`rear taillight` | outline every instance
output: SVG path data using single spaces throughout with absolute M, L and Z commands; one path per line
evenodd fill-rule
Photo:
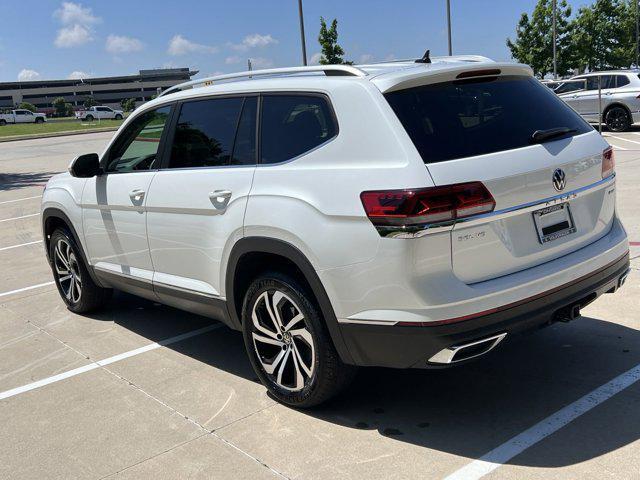
M 457 219 L 490 212 L 495 208 L 495 201 L 485 186 L 479 181 L 459 184 L 419 189 L 406 190 L 370 191 L 361 193 L 361 200 L 367 215 L 374 225 L 387 231 L 396 227 L 398 232 L 405 228 L 436 224 L 447 224 Z
M 615 171 L 615 164 L 613 148 L 609 147 L 603 151 L 602 158 L 602 178 L 606 178 L 612 175 Z

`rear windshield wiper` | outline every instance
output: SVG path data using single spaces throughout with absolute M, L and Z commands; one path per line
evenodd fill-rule
M 530 139 L 531 143 L 541 143 L 556 137 L 562 136 L 568 134 L 577 132 L 577 130 L 572 128 L 566 127 L 559 127 L 543 130 L 537 130 L 531 135 Z

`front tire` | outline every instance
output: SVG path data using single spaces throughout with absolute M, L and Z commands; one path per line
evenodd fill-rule
M 356 368 L 342 363 L 328 333 L 319 309 L 308 292 L 292 278 L 277 272 L 263 274 L 254 280 L 246 293 L 242 310 L 243 332 L 246 349 L 255 372 L 271 394 L 280 402 L 293 407 L 304 408 L 315 406 L 326 401 L 339 393 L 349 384 L 355 373 Z
M 41 118 L 36 118 L 35 121 L 36 124 L 39 124 L 44 123 L 44 120 Z
M 115 120 L 122 120 L 123 118 L 123 116 L 119 114 L 118 113 L 115 117 Z
M 88 122 L 93 122 L 94 118 L 92 115 L 89 115 L 85 117 L 85 120 Z
M 609 109 L 607 113 L 605 118 L 605 122 L 609 130 L 615 132 L 623 132 L 629 130 L 632 123 L 630 116 L 626 109 L 620 106 L 616 106 Z
M 2 119 L 0 119 L 0 126 L 5 126 L 7 124 L 6 120 Z
M 70 311 L 77 313 L 87 313 L 99 309 L 110 299 L 113 290 L 102 288 L 94 283 L 82 258 L 79 248 L 68 231 L 61 229 L 56 229 L 51 236 L 49 247 L 49 256 L 54 279 L 60 295 Z

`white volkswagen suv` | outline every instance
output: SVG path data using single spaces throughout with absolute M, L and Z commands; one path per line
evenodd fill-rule
M 67 173 L 51 178 L 43 195 L 42 214 L 47 253 L 61 297 L 71 311 L 82 313 L 104 306 L 114 288 L 213 318 L 243 332 L 247 352 L 259 378 L 279 401 L 298 407 L 314 406 L 340 391 L 352 377 L 356 366 L 423 368 L 453 365 L 482 355 L 518 333 L 580 316 L 580 309 L 604 293 L 613 293 L 625 280 L 629 266 L 627 237 L 615 209 L 616 185 L 612 150 L 597 132 L 536 79 L 528 66 L 468 57 L 425 58 L 416 61 L 358 66 L 326 66 L 246 72 L 185 83 L 140 107 L 126 121 L 101 155 L 87 154 L 74 159 Z

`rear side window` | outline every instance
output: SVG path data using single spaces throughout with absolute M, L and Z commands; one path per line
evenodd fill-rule
M 585 133 L 593 129 L 582 118 L 564 103 L 555 93 L 532 77 L 506 76 L 480 80 L 449 82 L 418 87 L 389 93 L 385 95 L 426 164 L 520 148 L 531 145 L 531 136 L 537 130 L 544 130 L 559 127 L 566 127 L 576 130 L 569 136 Z
M 616 87 L 622 87 L 627 85 L 631 82 L 630 81 L 627 76 L 621 75 L 617 75 L 616 77 L 615 75 L 616 81 Z
M 331 139 L 337 135 L 337 128 L 331 108 L 326 97 L 317 95 L 264 95 L 262 105 L 261 138 L 261 162 L 269 164 L 289 160 L 309 151 Z
M 202 100 L 184 103 L 181 108 L 175 131 L 170 157 L 169 168 L 211 167 L 228 165 L 230 161 L 237 127 L 244 99 L 239 97 Z

